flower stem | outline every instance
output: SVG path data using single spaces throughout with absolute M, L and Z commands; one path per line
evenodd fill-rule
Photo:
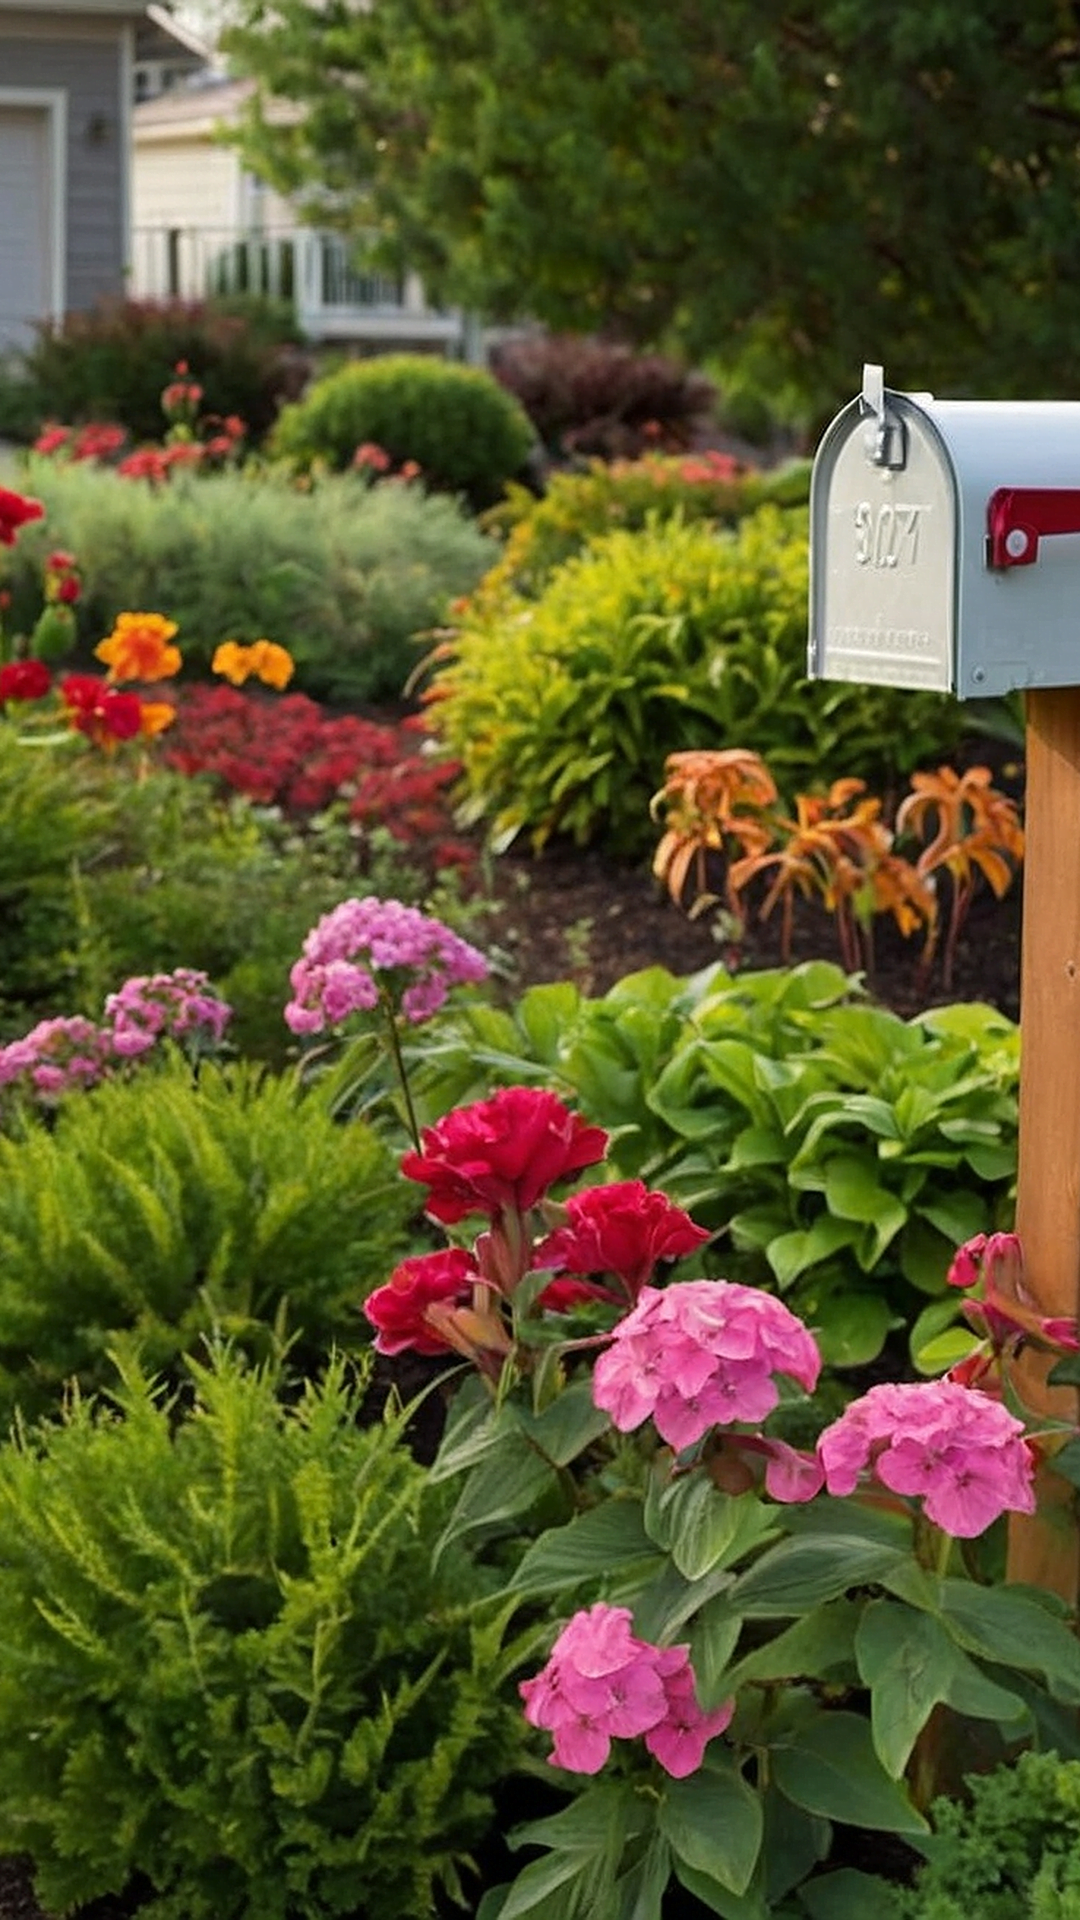
M 952 1536 L 941 1530 L 938 1540 L 935 1571 L 941 1579 L 946 1577 L 953 1544 Z
M 422 1151 L 419 1128 L 413 1103 L 399 1037 L 393 1000 L 389 993 L 383 988 L 380 998 L 387 1025 L 391 1053 L 404 1104 L 408 1128 L 414 1146 L 418 1153 Z

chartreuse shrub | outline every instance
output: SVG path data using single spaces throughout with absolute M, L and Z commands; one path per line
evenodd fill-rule
M 534 441 L 533 428 L 519 403 L 487 372 L 424 355 L 394 354 L 350 363 L 313 384 L 302 400 L 282 409 L 271 440 L 271 450 L 295 466 L 305 468 L 318 460 L 340 469 L 350 465 L 359 446 L 372 443 L 388 454 L 393 465 L 417 462 L 428 485 L 466 493 L 475 506 L 489 505 L 498 498 L 505 481 L 520 471 Z
M 462 764 L 467 818 L 487 821 L 497 847 L 525 833 L 537 847 L 554 833 L 630 848 L 648 840 L 648 804 L 670 752 L 696 746 L 749 746 L 767 758 L 781 783 L 870 774 L 876 779 L 952 748 L 961 725 L 960 709 L 940 696 L 806 681 L 806 514 L 767 506 L 727 530 L 674 521 L 606 534 L 554 572 L 536 601 L 506 590 L 479 595 L 466 611 L 430 687 L 434 725 L 444 745 Z
M 967 1781 L 968 1801 L 938 1800 L 930 1810 L 935 1835 L 925 1843 L 930 1863 L 920 1870 L 913 1888 L 897 1892 L 867 1883 L 865 1894 L 884 1903 L 877 1908 L 891 1920 L 1017 1920 L 1076 1920 L 1080 1913 L 1080 1761 L 1050 1753 L 1024 1753 L 1015 1764 Z
M 836 966 L 820 963 L 729 976 L 719 965 L 683 981 L 658 968 L 626 977 L 602 999 L 584 999 L 570 982 L 529 989 L 509 1012 L 472 1002 L 437 1015 L 416 1055 L 415 1080 L 426 1120 L 496 1084 L 525 1079 L 560 1090 L 612 1134 L 611 1159 L 618 1176 L 656 1182 L 719 1236 L 702 1267 L 773 1288 L 814 1328 L 826 1360 L 843 1367 L 875 1358 L 891 1329 L 909 1328 L 916 1362 L 930 1372 L 949 1365 L 967 1348 L 967 1335 L 953 1328 L 956 1295 L 944 1280 L 955 1246 L 981 1231 L 1009 1225 L 1016 1155 L 1019 1034 L 1011 1021 L 984 1005 L 959 1005 L 931 1010 L 909 1021 L 869 1003 Z
M 0 724 L 0 1036 L 18 1017 L 19 1005 L 63 994 L 73 975 L 76 932 L 71 880 L 73 864 L 86 860 L 107 836 L 111 809 L 88 761 L 59 760 L 49 753 L 21 748 L 13 729 Z
M 481 1571 L 458 1550 L 431 1562 L 447 1501 L 401 1444 L 399 1425 L 359 1427 L 360 1388 L 337 1361 L 290 1406 L 277 1400 L 273 1378 L 220 1354 L 207 1365 L 192 1365 L 196 1404 L 181 1419 L 138 1371 L 126 1367 L 114 1410 L 75 1401 L 62 1421 L 0 1450 L 0 1847 L 32 1857 L 38 1895 L 49 1912 L 63 1913 L 138 1879 L 151 1890 L 144 1920 L 315 1920 L 362 1913 L 366 1920 L 430 1920 L 438 1888 L 459 1892 L 459 1871 L 490 1824 L 492 1789 L 520 1754 L 519 1718 L 500 1683 L 508 1665 Z
M 370 488 L 353 476 L 323 479 L 312 492 L 299 492 L 283 474 L 222 473 L 180 480 L 160 489 L 86 466 L 35 459 L 28 464 L 26 487 L 46 504 L 48 518 L 15 548 L 9 566 L 16 614 L 32 600 L 44 554 L 58 545 L 79 555 L 85 591 L 78 610 L 80 636 L 91 645 L 109 631 L 118 612 L 135 607 L 160 610 L 179 623 L 178 641 L 189 664 L 206 668 L 224 638 L 248 642 L 264 636 L 287 647 L 296 661 L 296 688 L 340 698 L 397 697 L 418 656 L 410 637 L 441 619 L 448 601 L 473 589 L 496 550 L 454 502 L 405 485 Z
M 484 525 L 507 536 L 504 553 L 481 590 L 506 584 L 527 595 L 541 593 L 553 571 L 599 536 L 620 529 L 631 532 L 677 517 L 688 523 L 702 520 L 730 526 L 767 501 L 786 508 L 807 504 L 810 466 L 798 461 L 780 469 L 727 476 L 709 472 L 707 461 L 651 454 L 637 460 L 591 461 L 585 471 L 553 471 L 540 499 L 517 483 L 507 487 L 507 498 L 484 516 Z
M 14 1137 L 0 1137 L 0 1420 L 5 1430 L 13 1408 L 32 1416 L 55 1406 L 68 1380 L 93 1390 L 109 1375 L 107 1351 L 121 1333 L 135 1341 L 148 1369 L 174 1373 L 179 1358 L 216 1325 L 263 1353 L 277 1331 L 293 1338 L 295 1364 L 316 1363 L 334 1342 L 352 1348 L 365 1343 L 360 1303 L 406 1249 L 406 1221 L 416 1199 L 399 1179 L 391 1153 L 365 1123 L 335 1124 L 318 1090 L 302 1091 L 293 1075 L 275 1079 L 244 1063 L 202 1068 L 195 1083 L 178 1060 L 170 1070 L 137 1072 L 128 1082 L 112 1081 L 63 1102 L 51 1127 L 28 1121 Z

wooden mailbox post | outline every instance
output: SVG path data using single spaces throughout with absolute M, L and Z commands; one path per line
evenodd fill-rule
M 1027 733 L 1019 1176 L 1017 1219 L 1030 1304 L 1041 1316 L 1080 1317 L 1080 403 L 946 402 L 888 391 L 879 367 L 867 367 L 862 393 L 828 428 L 815 459 L 811 496 L 810 675 L 816 677 L 953 692 L 966 699 L 1026 689 Z M 1039 1475 L 1039 1512 L 1011 1518 L 1008 1577 L 1051 1589 L 1075 1605 L 1080 1587 L 1080 1549 L 1074 1488 L 1046 1470 Z M 1076 1419 L 1076 1390 L 1047 1387 L 1050 1357 L 1028 1350 L 1016 1365 L 1016 1387 L 1032 1411 Z

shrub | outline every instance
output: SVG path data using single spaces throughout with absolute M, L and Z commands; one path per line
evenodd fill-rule
M 488 579 L 495 586 L 508 585 L 529 596 L 542 592 L 553 571 L 599 535 L 621 528 L 632 532 L 676 517 L 688 523 L 703 520 L 733 527 L 746 514 L 767 501 L 784 507 L 807 504 L 809 467 L 800 461 L 770 473 L 740 472 L 732 461 L 724 463 L 705 455 L 671 459 L 653 454 L 636 461 L 591 462 L 585 472 L 556 472 L 550 476 L 544 496 L 538 499 L 521 485 L 510 485 L 507 500 L 489 511 L 483 524 L 508 536 L 504 554 Z
M 487 505 L 498 498 L 505 481 L 520 471 L 532 444 L 532 430 L 517 403 L 485 372 L 422 355 L 389 355 L 351 363 L 314 384 L 301 401 L 283 410 L 273 435 L 272 450 L 298 467 L 307 467 L 320 459 L 339 469 L 350 464 L 358 447 L 368 442 L 384 450 L 394 464 L 418 462 L 427 485 L 466 493 L 475 506 Z
M 0 1035 L 21 1018 L 20 1007 L 62 999 L 72 988 L 78 971 L 75 951 L 77 932 L 72 885 L 72 866 L 89 858 L 106 837 L 112 808 L 100 781 L 100 763 L 21 748 L 13 729 L 0 723 Z
M 145 1920 L 318 1920 L 361 1912 L 370 1920 L 429 1920 L 439 1887 L 457 1892 L 459 1869 L 490 1824 L 492 1790 L 520 1752 L 517 1709 L 503 1703 L 498 1628 L 481 1598 L 484 1578 L 460 1551 L 431 1562 L 447 1503 L 399 1443 L 396 1427 L 358 1428 L 358 1394 L 338 1363 L 291 1408 L 277 1403 L 272 1380 L 227 1358 L 194 1369 L 196 1408 L 179 1422 L 133 1370 L 117 1397 L 119 1420 L 76 1403 L 62 1424 L 0 1454 L 0 1847 L 32 1855 L 39 1897 L 51 1912 L 67 1912 L 140 1876 L 151 1890 Z
M 742 520 L 732 533 L 675 521 L 604 535 L 553 575 L 536 603 L 506 591 L 476 598 L 432 684 L 433 726 L 463 768 L 469 818 L 488 821 L 497 847 L 525 831 L 537 847 L 557 831 L 583 843 L 602 834 L 614 845 L 637 848 L 648 840 L 647 810 L 668 753 L 696 746 L 744 745 L 766 757 L 780 780 L 867 774 L 876 779 L 952 748 L 963 724 L 958 704 L 945 696 L 806 682 L 806 528 L 803 513 L 769 506 Z
M 542 335 L 511 340 L 498 347 L 492 367 L 498 379 L 520 402 L 547 448 L 554 453 L 598 454 L 606 458 L 638 454 L 650 446 L 687 446 L 698 423 L 709 413 L 716 394 L 709 380 L 658 354 L 642 354 L 623 344 L 575 335 Z
M 312 493 L 299 493 L 281 476 L 250 477 L 238 472 L 176 480 L 163 491 L 104 472 L 32 461 L 28 484 L 48 510 L 39 539 L 21 539 L 10 568 L 18 615 L 22 598 L 29 600 L 44 551 L 59 544 L 78 553 L 85 569 L 79 632 L 92 642 L 109 630 L 118 612 L 133 606 L 159 608 L 180 624 L 179 641 L 189 662 L 207 667 L 220 641 L 265 637 L 287 646 L 297 665 L 297 683 L 310 692 L 351 699 L 398 695 L 418 656 L 409 639 L 441 618 L 448 600 L 473 588 L 493 554 L 491 545 L 451 501 L 403 486 L 368 488 L 358 479 L 326 480 Z
M 95 1390 L 109 1374 L 106 1353 L 121 1332 L 133 1337 L 149 1370 L 170 1370 L 215 1324 L 264 1351 L 279 1315 L 296 1338 L 295 1361 L 316 1365 L 333 1344 L 364 1345 L 360 1302 L 405 1249 L 405 1222 L 416 1201 L 397 1176 L 391 1154 L 365 1124 L 336 1125 L 317 1093 L 302 1093 L 293 1077 L 263 1076 L 249 1065 L 203 1066 L 196 1084 L 180 1061 L 71 1096 L 60 1105 L 52 1129 L 29 1121 L 19 1137 L 0 1137 L 0 1422 L 5 1430 L 15 1407 L 28 1416 L 54 1409 L 66 1380 Z
M 436 1016 L 415 1063 L 423 1119 L 428 1120 L 495 1081 L 536 1080 L 574 1098 L 588 1118 L 612 1133 L 611 1158 L 619 1178 L 648 1178 L 722 1236 L 714 1255 L 725 1275 L 776 1289 L 815 1329 L 830 1363 L 862 1365 L 877 1356 L 891 1327 L 910 1327 L 915 1358 L 927 1372 L 952 1364 L 970 1345 L 968 1334 L 950 1330 L 958 1308 L 945 1277 L 955 1246 L 987 1228 L 1008 1225 L 1016 1163 L 1019 1032 L 1004 1016 L 979 1005 L 938 1008 L 907 1022 L 864 1001 L 838 968 L 820 962 L 729 977 L 719 966 L 683 982 L 658 968 L 627 977 L 602 999 L 583 1000 L 569 982 L 530 989 L 510 1013 L 475 1004 Z
M 967 1781 L 970 1801 L 937 1800 L 932 1809 L 934 1839 L 925 1846 L 931 1856 L 912 1889 L 894 1892 L 887 1906 L 888 1920 L 989 1920 L 1073 1920 L 1080 1911 L 1080 1759 L 1063 1760 L 1053 1753 L 1024 1753 L 1015 1764 Z M 883 1893 L 885 1889 L 868 1886 L 866 1892 Z
M 44 325 L 25 359 L 27 376 L 37 393 L 39 418 L 75 422 L 91 419 L 116 420 L 138 438 L 159 438 L 164 425 L 159 398 L 178 361 L 187 361 L 204 391 L 205 412 L 241 415 L 256 437 L 270 427 L 282 398 L 297 387 L 296 361 L 284 350 L 299 338 L 290 311 L 280 303 L 257 301 L 107 301 L 89 312 L 69 314 L 59 326 Z

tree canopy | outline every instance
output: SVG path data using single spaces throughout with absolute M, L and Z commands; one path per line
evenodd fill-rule
M 853 391 L 863 359 L 881 359 L 896 384 L 999 396 L 1080 393 L 1076 306 L 1080 283 L 1080 7 L 1047 0 L 637 0 L 243 0 L 247 11 L 226 42 L 238 69 L 256 76 L 259 92 L 244 139 L 249 162 L 321 217 L 370 236 L 382 261 L 416 266 L 434 298 L 466 305 L 493 319 L 530 315 L 557 327 L 602 331 L 732 362 L 748 351 L 819 407 Z M 306 110 L 294 124 L 275 124 L 263 109 L 271 96 L 297 102 Z

